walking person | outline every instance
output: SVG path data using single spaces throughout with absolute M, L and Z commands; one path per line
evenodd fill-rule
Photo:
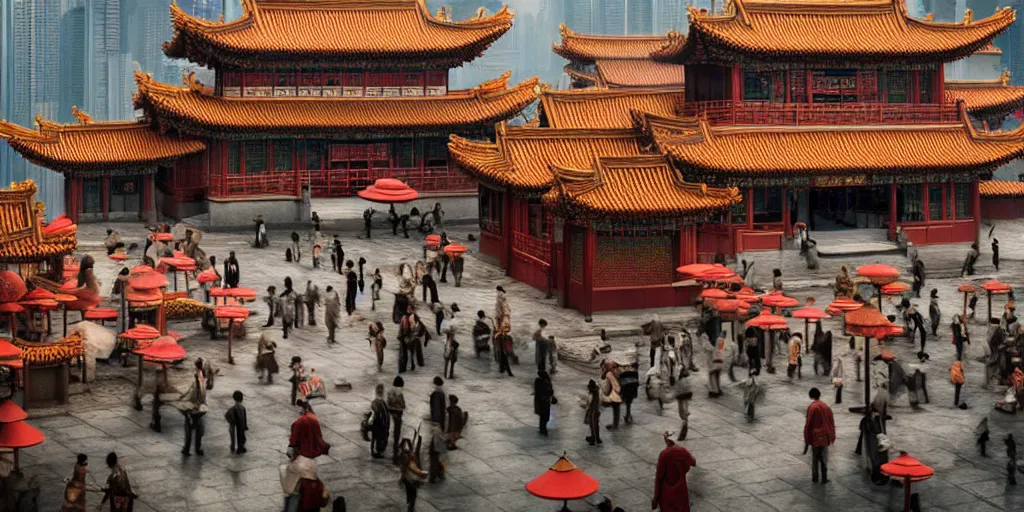
M 428 473 L 422 470 L 416 459 L 416 454 L 413 448 L 412 443 L 409 439 L 402 439 L 401 444 L 402 450 L 399 456 L 400 460 L 400 483 L 404 489 L 406 494 L 407 512 L 415 512 L 415 507 L 417 499 L 418 488 L 426 482 Z
M 64 498 L 59 512 L 87 512 L 86 495 L 86 478 L 88 470 L 88 457 L 84 454 L 78 454 L 77 459 L 71 479 L 66 482 L 64 493 Z
M 293 405 L 297 405 L 298 386 L 305 380 L 304 373 L 304 367 L 300 356 L 293 356 L 290 362 L 289 367 L 291 374 L 289 381 L 291 382 L 291 395 L 290 403 Z
M 704 345 L 708 355 L 708 365 L 709 369 L 708 376 L 709 397 L 715 398 L 723 394 L 721 387 L 721 374 L 724 368 L 724 361 L 726 358 L 726 340 L 724 332 L 719 338 L 717 344 L 713 346 L 709 345 Z
M 404 381 L 401 376 L 396 376 L 393 382 L 392 388 L 388 391 L 386 399 L 386 404 L 391 417 L 391 422 L 393 426 L 393 460 L 397 462 L 399 459 L 399 445 L 402 438 L 402 430 L 403 416 L 406 408 L 403 390 L 404 386 Z
M 939 306 L 938 289 L 932 289 L 930 293 L 929 314 L 929 319 L 931 328 L 932 336 L 937 336 L 937 330 L 941 321 L 941 311 Z
M 375 387 L 374 394 L 374 398 L 371 403 L 370 410 L 371 456 L 374 458 L 383 458 L 386 452 L 388 437 L 391 428 L 390 423 L 391 416 L 385 400 L 384 385 L 378 383 Z
M 429 474 L 429 481 L 432 483 L 445 478 L 443 464 L 441 460 L 441 449 L 445 444 L 444 440 L 447 423 L 447 410 L 448 404 L 447 395 L 443 388 L 444 381 L 438 376 L 434 376 L 433 383 L 435 387 L 429 398 L 430 422 L 430 435 L 431 439 L 428 452 L 430 461 Z
M 289 330 L 293 327 L 296 315 L 295 305 L 298 294 L 294 291 L 292 281 L 290 277 L 286 277 L 284 281 L 284 290 L 280 295 L 280 304 L 279 315 L 282 319 L 283 335 L 283 339 L 288 339 Z
M 332 269 L 340 274 L 343 273 L 345 253 L 338 235 L 334 234 L 332 242 L 332 252 L 331 256 L 332 262 Z
M 992 263 L 998 273 L 999 270 L 999 265 L 1000 261 L 999 256 L 999 243 L 998 239 L 994 238 L 991 244 L 992 254 Z
M 601 397 L 600 389 L 597 383 L 592 379 L 588 381 L 587 389 L 588 393 L 587 400 L 584 406 L 585 410 L 584 420 L 584 424 L 588 425 L 590 435 L 585 438 L 588 444 L 592 446 L 596 444 L 601 444 L 600 433 Z
M 830 375 L 831 381 L 835 390 L 835 404 L 842 404 L 842 393 L 844 381 L 844 371 L 843 362 L 840 357 L 836 357 L 833 362 Z
M 961 391 L 965 381 L 963 364 L 961 360 L 957 358 L 953 363 L 950 369 L 950 381 L 954 386 L 954 407 L 959 407 L 962 409 L 967 409 L 966 403 L 961 403 L 960 401 Z
M 538 327 L 533 333 L 532 338 L 535 343 L 535 360 L 538 370 L 547 370 L 548 354 L 550 349 L 548 337 L 544 332 L 548 324 L 545 319 L 538 320 Z
M 273 380 L 273 375 L 279 372 L 279 366 L 276 357 L 276 343 L 270 339 L 266 332 L 262 332 L 259 339 L 257 347 L 257 355 L 254 364 L 254 368 L 258 375 L 258 380 L 263 380 L 266 375 L 266 384 L 272 384 Z
M 619 428 L 620 410 L 622 401 L 621 394 L 621 387 L 618 381 L 619 368 L 613 361 L 607 360 L 602 363 L 601 390 L 602 405 L 611 407 L 613 414 L 613 422 L 605 427 L 609 430 L 615 430 Z
M 678 410 L 678 414 L 681 424 L 677 439 L 679 441 L 685 441 L 688 431 L 689 404 L 693 397 L 692 388 L 689 381 L 690 371 L 685 367 L 681 367 L 680 372 L 673 389 L 677 403 Z
M 499 374 L 506 371 L 509 377 L 514 377 L 511 368 L 511 358 L 513 354 L 513 340 L 508 331 L 508 327 L 504 326 L 498 328 L 494 338 L 499 360 Z
M 384 329 L 382 322 L 378 321 L 376 322 L 371 322 L 368 327 L 368 335 L 367 339 L 371 347 L 373 348 L 377 364 L 377 371 L 381 373 L 384 360 L 384 350 L 386 346 L 386 340 L 383 333 Z
M 225 414 L 225 419 L 228 423 L 229 427 L 230 451 L 231 453 L 240 455 L 246 453 L 246 432 L 248 429 L 247 422 L 246 409 L 242 403 L 244 398 L 243 393 L 237 389 L 232 395 L 235 404 L 227 410 Z
M 965 257 L 961 272 L 961 277 L 968 276 L 973 276 L 975 273 L 975 265 L 980 255 L 979 247 L 977 242 L 973 242 L 970 247 L 970 248 Z
M 658 314 L 654 314 L 651 320 L 641 326 L 643 334 L 648 335 L 650 344 L 649 353 L 650 367 L 655 367 L 655 355 L 657 348 L 661 347 L 665 337 L 665 329 Z
M 690 503 L 686 476 L 689 470 L 696 465 L 696 460 L 689 451 L 672 440 L 672 432 L 666 432 L 664 436 L 666 447 L 659 455 L 656 467 L 654 496 L 651 503 L 652 509 L 658 509 L 663 512 L 690 512 Z
M 319 290 L 319 287 L 310 280 L 308 280 L 306 290 L 302 297 L 307 311 L 308 320 L 307 321 L 309 326 L 314 327 L 316 326 L 316 308 L 321 304 L 322 300 Z
M 376 268 L 372 276 L 371 291 L 371 310 L 375 310 L 375 305 L 378 300 L 380 300 L 380 294 L 383 284 L 382 276 L 379 268 Z
M 953 341 L 956 351 L 956 359 L 959 361 L 963 359 L 964 349 L 964 344 L 970 344 L 969 337 L 965 322 L 960 314 L 955 314 L 952 321 L 951 328 L 953 336 Z
M 828 447 L 835 442 L 835 426 L 832 412 L 828 405 L 820 400 L 820 391 L 816 388 L 811 388 L 808 395 L 812 401 L 807 410 L 804 432 L 805 447 L 803 454 L 807 453 L 809 447 L 812 451 L 812 482 L 818 483 L 820 473 L 820 482 L 824 484 L 829 482 L 827 470 Z
M 133 492 L 128 474 L 124 468 L 119 462 L 118 455 L 114 452 L 110 452 L 106 458 L 106 463 L 111 472 L 106 481 L 106 487 L 103 489 L 104 495 L 101 501 L 101 505 L 109 501 L 110 512 L 131 512 L 133 509 L 134 501 L 138 496 Z
M 459 400 L 457 396 L 453 394 L 448 396 L 449 404 L 447 409 L 446 446 L 447 450 L 458 450 L 457 442 L 461 437 L 461 433 L 468 420 L 468 414 L 462 410 L 458 404 Z
M 325 307 L 325 317 L 324 322 L 328 332 L 327 342 L 329 346 L 336 343 L 335 333 L 340 324 L 341 300 L 339 295 L 335 289 L 331 286 L 327 286 L 326 290 Z
M 625 367 L 619 376 L 619 383 L 621 390 L 621 397 L 625 406 L 625 411 L 624 420 L 626 424 L 633 424 L 633 418 L 631 412 L 631 407 L 634 400 L 638 397 L 639 383 L 638 363 L 634 361 L 630 366 Z
M 913 263 L 912 272 L 913 279 L 912 288 L 915 297 L 919 298 L 921 289 L 924 289 L 926 277 L 925 270 L 925 266 L 922 260 L 918 259 Z
M 203 418 L 207 411 L 206 397 L 208 378 L 204 370 L 204 364 L 202 359 L 197 359 L 195 363 L 195 369 L 190 386 L 186 392 L 181 395 L 180 399 L 186 400 L 185 405 L 182 410 L 185 420 L 185 442 L 181 453 L 187 457 L 191 455 L 191 446 L 194 438 L 196 454 L 200 456 L 204 455 L 202 448 L 202 438 L 204 434 L 204 423 Z
M 265 328 L 274 326 L 274 319 L 280 315 L 280 300 L 277 295 L 275 286 L 269 286 L 266 291 L 267 295 L 263 299 L 268 306 L 268 315 L 267 322 L 262 326 Z
M 358 285 L 356 273 L 353 270 L 354 264 L 351 259 L 345 263 L 346 269 L 345 273 L 346 281 L 345 310 L 350 317 L 355 310 L 356 308 L 356 300 Z
M 545 370 L 538 370 L 538 376 L 534 382 L 534 409 L 535 413 L 539 418 L 539 434 L 546 437 L 548 436 L 547 425 L 550 419 L 551 405 L 558 403 L 554 396 L 553 385 L 550 377 Z
M 789 381 L 792 381 L 795 375 L 798 379 L 802 378 L 800 371 L 802 367 L 802 359 L 801 355 L 802 347 L 802 335 L 795 333 L 790 338 L 788 345 L 788 363 L 787 374 Z

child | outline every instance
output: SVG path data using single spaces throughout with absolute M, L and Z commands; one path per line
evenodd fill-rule
M 229 425 L 230 451 L 235 454 L 243 454 L 247 452 L 246 447 L 245 449 L 247 424 L 246 410 L 243 404 L 243 392 L 236 390 L 232 396 L 235 402 L 233 406 L 226 411 L 225 418 Z
M 468 416 L 458 405 L 458 397 L 452 394 L 448 396 L 450 406 L 447 409 L 448 416 L 447 427 L 447 433 L 446 445 L 449 450 L 457 450 L 456 442 L 461 436 L 461 432 L 465 426 Z

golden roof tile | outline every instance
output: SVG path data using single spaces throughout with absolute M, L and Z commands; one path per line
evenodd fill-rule
M 224 63 L 246 69 L 320 65 L 328 61 L 360 62 L 360 67 L 453 67 L 475 59 L 491 44 L 511 28 L 514 16 L 506 7 L 487 17 L 481 10 L 475 18 L 455 22 L 436 17 L 428 11 L 423 0 L 242 0 L 243 14 L 237 21 L 215 22 L 192 17 L 172 2 L 171 16 L 175 32 L 172 40 L 164 44 L 164 53 L 171 57 L 187 58 L 202 65 Z
M 999 78 L 991 80 L 980 80 L 946 81 L 944 88 L 946 102 L 963 101 L 967 111 L 977 117 L 1000 116 L 1024 108 L 1024 86 L 1009 86 L 1009 72 L 1007 71 Z
M 705 121 L 692 119 L 666 120 L 638 114 L 645 132 L 662 152 L 670 156 L 681 169 L 695 169 L 728 175 L 749 176 L 836 174 L 892 174 L 922 172 L 960 172 L 992 169 L 1024 155 L 1024 128 L 1009 132 L 978 132 L 968 123 L 928 125 L 869 125 L 847 126 L 754 126 L 710 127 Z
M 18 183 L 11 183 L 11 188 L 0 190 L 0 264 L 16 264 L 35 263 L 73 253 L 77 246 L 77 238 L 75 232 L 51 235 L 44 234 L 39 223 L 36 199 L 37 186 L 30 180 Z
M 202 141 L 162 135 L 153 129 L 148 123 L 132 121 L 104 122 L 93 122 L 89 116 L 75 109 L 81 123 L 77 125 L 65 125 L 44 120 L 37 115 L 38 130 L 33 130 L 0 120 L 0 138 L 6 139 L 12 147 L 30 161 L 54 170 L 68 173 L 147 168 L 187 155 L 203 151 L 207 145 Z
M 485 126 L 513 117 L 536 99 L 540 86 L 536 76 L 508 88 L 509 73 L 470 90 L 452 91 L 443 96 L 370 98 L 314 98 L 306 97 L 270 98 L 233 98 L 213 96 L 189 89 L 156 82 L 144 73 L 136 72 L 138 88 L 135 107 L 144 109 L 152 120 L 165 129 L 173 129 L 193 135 L 254 134 L 311 134 L 347 132 L 414 133 L 437 129 L 446 133 Z
M 668 35 L 605 35 L 576 34 L 563 23 L 559 26 L 562 39 L 560 44 L 552 44 L 552 50 L 558 55 L 570 61 L 585 62 L 592 62 L 602 59 L 647 59 L 651 53 L 660 49 L 668 42 Z
M 596 66 L 602 82 L 609 87 L 682 87 L 684 83 L 684 70 L 682 65 L 659 62 L 648 59 L 626 60 L 603 60 L 596 61 Z
M 597 156 L 623 156 L 638 155 L 643 152 L 638 135 L 633 130 L 615 129 L 562 129 L 527 127 L 506 127 L 502 125 L 498 129 L 495 142 L 478 142 L 454 135 L 450 136 L 449 153 L 452 159 L 465 171 L 482 181 L 498 187 L 507 187 L 521 191 L 538 192 L 550 188 L 553 181 L 550 165 L 580 168 L 589 166 Z
M 742 199 L 737 188 L 709 188 L 704 183 L 686 183 L 663 155 L 645 155 L 620 157 L 597 157 L 590 167 L 585 169 L 573 169 L 555 165 L 551 166 L 555 179 L 554 194 L 545 194 L 545 200 L 556 201 L 571 211 L 581 210 L 589 214 L 623 217 L 639 217 L 662 216 L 678 217 L 710 214 L 716 211 L 727 209 Z
M 1008 180 L 991 180 L 979 182 L 979 193 L 981 197 L 997 198 L 1006 197 L 1024 197 L 1024 182 Z
M 618 129 L 631 128 L 633 124 L 630 115 L 630 110 L 640 110 L 663 116 L 674 116 L 679 102 L 682 98 L 683 88 L 619 88 L 617 89 L 588 89 L 553 91 L 544 91 L 541 95 L 540 113 L 551 128 L 581 128 Z
M 952 61 L 969 55 L 985 47 L 1013 23 L 1016 13 L 1011 9 L 998 9 L 993 16 L 973 22 L 970 10 L 962 22 L 938 22 L 909 18 L 904 0 L 733 0 L 727 15 L 713 15 L 690 8 L 690 24 L 687 38 L 681 45 L 678 38 L 653 54 L 655 58 L 685 63 L 714 59 L 722 61 L 796 59 L 805 60 L 892 62 Z

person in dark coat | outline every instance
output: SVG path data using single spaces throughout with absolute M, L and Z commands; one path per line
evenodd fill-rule
M 992 251 L 992 262 L 997 272 L 999 271 L 999 244 L 998 239 L 993 238 L 991 245 Z
M 384 384 L 377 384 L 375 388 L 375 395 L 370 407 L 372 418 L 371 426 L 370 430 L 371 434 L 371 456 L 374 458 L 382 458 L 385 456 L 390 429 L 390 424 L 391 416 L 385 400 L 384 388 Z
M 465 258 L 460 254 L 451 255 L 451 269 L 455 283 L 455 287 L 461 287 L 464 270 Z
M 461 433 L 467 422 L 468 416 L 461 408 L 458 404 L 459 400 L 457 396 L 453 394 L 448 397 L 449 401 L 449 405 L 447 409 L 448 416 L 446 430 L 446 447 L 450 450 L 458 450 L 457 442 L 461 437 Z
M 637 362 L 625 368 L 619 376 L 620 396 L 625 404 L 625 411 L 624 420 L 626 424 L 633 424 L 633 419 L 631 413 L 631 408 L 632 402 L 638 397 L 639 383 L 639 375 L 637 369 Z
M 929 319 L 931 326 L 932 336 L 937 336 L 937 330 L 941 321 L 941 311 L 939 305 L 937 289 L 933 288 L 930 293 L 929 315 Z
M 354 263 L 350 260 L 345 263 L 345 265 L 348 269 L 346 276 L 346 288 L 345 309 L 349 316 L 356 310 L 356 297 L 358 289 L 357 276 L 353 269 Z
M 447 236 L 446 232 L 442 231 L 441 235 L 441 240 L 439 244 L 439 259 L 441 260 L 442 268 L 439 282 L 443 283 L 447 283 L 447 275 L 450 262 L 450 258 L 444 248 L 451 243 Z
M 338 235 L 333 235 L 332 268 L 340 274 L 343 274 L 344 262 L 344 257 L 345 253 Z
M 924 263 L 921 259 L 917 259 L 914 263 L 912 270 L 913 280 L 912 287 L 915 297 L 920 297 L 920 291 L 925 285 L 926 276 Z
M 961 273 L 961 277 L 968 276 L 973 276 L 975 273 L 975 265 L 980 255 L 979 247 L 977 242 L 972 243 L 968 252 L 965 257 Z
M 964 343 L 969 344 L 970 343 L 968 334 L 961 315 L 955 315 L 951 324 L 951 328 L 953 336 L 953 342 L 956 349 L 956 360 L 962 360 L 964 349 Z
M 428 273 L 423 275 L 421 280 L 423 301 L 428 302 L 428 290 L 429 292 L 429 304 L 434 304 L 439 302 L 438 293 L 436 283 L 433 278 L 432 274 Z
M 364 267 L 367 262 L 364 257 L 360 257 L 357 262 L 358 268 L 358 289 L 360 294 L 362 294 L 364 290 L 365 283 L 364 278 Z
M 556 402 L 554 397 L 553 386 L 549 375 L 543 370 L 538 370 L 538 376 L 534 382 L 534 409 L 535 413 L 539 418 L 539 433 L 543 436 L 548 436 L 547 424 L 550 419 L 551 405 Z
M 588 444 L 592 446 L 596 444 L 602 444 L 600 437 L 601 394 L 600 388 L 592 378 L 587 384 L 588 396 L 585 408 L 584 424 L 588 426 L 590 435 L 585 438 Z
M 229 288 L 237 288 L 240 280 L 240 271 L 238 262 L 234 251 L 231 251 L 227 259 L 224 264 L 224 287 Z
M 230 452 L 236 454 L 243 454 L 248 451 L 245 447 L 246 441 L 247 421 L 246 410 L 242 402 L 244 397 L 241 391 L 236 390 L 233 394 L 234 405 L 225 413 L 225 418 L 229 426 Z

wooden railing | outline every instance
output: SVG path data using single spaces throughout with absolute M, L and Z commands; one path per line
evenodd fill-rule
M 960 121 L 959 112 L 955 104 L 852 103 L 842 104 L 778 103 L 760 102 L 737 102 L 725 101 L 685 102 L 680 105 L 681 113 L 686 116 L 705 116 L 712 125 L 828 125 L 875 124 L 918 124 L 951 123 Z
M 282 172 L 268 172 L 252 175 L 213 175 L 210 179 L 210 197 L 242 197 L 247 196 L 270 195 L 298 196 L 300 192 L 298 184 L 298 174 L 292 170 Z
M 259 195 L 283 195 L 298 196 L 300 192 L 299 183 L 310 186 L 312 197 L 342 197 L 354 195 L 380 178 L 395 178 L 400 179 L 419 192 L 474 192 L 478 185 L 466 174 L 446 166 L 421 168 L 304 170 L 269 172 L 252 175 L 213 175 L 210 179 L 210 197 L 237 197 Z
M 537 238 L 525 233 L 513 231 L 513 241 L 512 249 L 533 257 L 547 263 L 551 263 L 551 244 L 549 241 Z

